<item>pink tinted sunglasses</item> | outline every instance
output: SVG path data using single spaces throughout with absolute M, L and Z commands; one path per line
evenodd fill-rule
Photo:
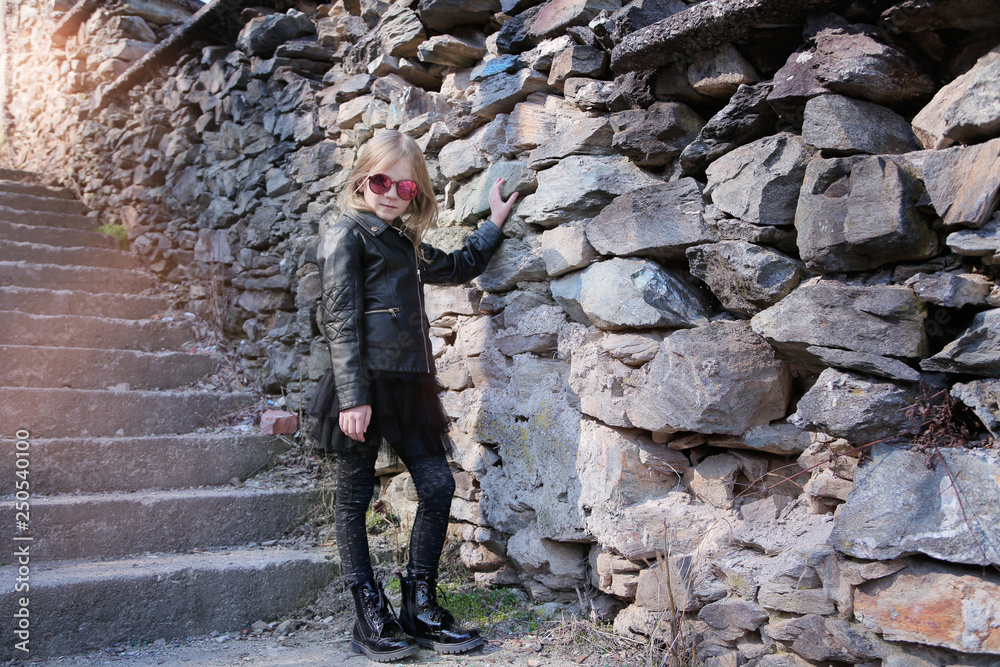
M 367 180 L 369 189 L 376 195 L 384 195 L 391 189 L 393 182 L 387 175 L 379 173 L 370 175 Z M 395 182 L 397 194 L 401 199 L 409 201 L 415 198 L 419 191 L 417 183 L 414 180 L 404 179 Z

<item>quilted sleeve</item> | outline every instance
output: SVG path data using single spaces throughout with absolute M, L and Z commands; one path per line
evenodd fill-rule
M 354 233 L 344 225 L 333 225 L 325 232 L 318 249 L 318 258 L 322 276 L 321 325 L 329 347 L 340 410 L 368 403 L 368 385 L 364 372 L 361 321 L 363 304 L 362 247 Z

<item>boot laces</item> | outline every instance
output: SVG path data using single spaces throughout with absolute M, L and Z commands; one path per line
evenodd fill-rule
M 396 613 L 390 601 L 383 591 L 381 583 L 376 581 L 371 589 L 364 590 L 362 593 L 365 598 L 364 612 L 370 626 L 380 634 L 386 625 L 396 622 Z
M 438 623 L 442 623 L 453 619 L 452 614 L 438 602 L 437 593 L 440 593 L 447 603 L 447 594 L 437 582 L 423 582 L 426 587 L 425 591 L 426 597 L 426 612 L 433 622 Z

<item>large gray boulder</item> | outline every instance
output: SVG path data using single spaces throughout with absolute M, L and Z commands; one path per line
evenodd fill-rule
M 929 371 L 941 371 L 955 373 L 963 373 L 988 377 L 1000 377 L 1000 309 L 993 309 L 976 314 L 968 329 L 958 338 L 948 344 L 938 353 L 920 363 L 922 369 Z
M 809 100 L 805 106 L 802 135 L 806 143 L 822 150 L 846 154 L 864 153 L 871 154 L 897 154 L 918 150 L 910 125 L 902 116 L 883 106 L 838 95 L 820 95 Z
M 539 242 L 536 237 L 529 240 L 510 238 L 503 241 L 499 249 L 484 273 L 474 280 L 485 292 L 501 292 L 513 289 L 519 282 L 544 280 L 547 276 Z M 494 224 L 488 221 L 482 224 Z
M 741 85 L 725 106 L 703 126 L 695 140 L 682 150 L 680 161 L 684 175 L 699 176 L 711 162 L 740 146 L 760 138 L 774 130 L 777 117 L 766 99 L 772 88 L 772 83 L 761 83 L 753 86 Z
M 855 475 L 855 485 L 845 504 L 840 508 L 830 542 L 838 550 L 853 557 L 872 560 L 887 560 L 916 551 L 949 562 L 983 565 L 1000 565 L 1000 553 L 995 534 L 995 509 L 1000 503 L 1000 489 L 995 480 L 1000 463 L 1000 454 L 994 450 L 967 450 L 959 448 L 939 448 L 930 453 L 880 445 L 871 449 L 871 458 L 861 465 Z
M 686 253 L 691 273 L 705 282 L 728 310 L 746 315 L 752 315 L 775 304 L 790 293 L 806 274 L 805 267 L 801 262 L 774 250 L 742 241 L 724 241 L 689 248 Z
M 417 12 L 425 25 L 436 32 L 443 33 L 459 25 L 484 23 L 502 8 L 500 0 L 421 0 L 417 6 Z
M 662 181 L 636 167 L 629 159 L 623 156 L 571 156 L 561 160 L 556 166 L 537 172 L 538 188 L 535 193 L 525 198 L 516 213 L 529 223 L 551 228 L 562 222 L 581 220 L 592 217 L 617 196 L 645 186 L 658 184 Z
M 753 329 L 783 353 L 796 361 L 808 362 L 816 359 L 805 350 L 810 345 L 851 350 L 879 355 L 906 358 L 923 358 L 928 350 L 924 326 L 926 307 L 910 288 L 901 286 L 850 286 L 833 280 L 811 279 L 772 307 L 755 315 L 751 321 Z
M 548 89 L 547 76 L 529 68 L 525 68 L 513 73 L 501 73 L 495 74 L 482 81 L 470 97 L 471 109 L 472 113 L 485 118 L 491 118 L 498 114 L 511 112 L 516 104 L 524 101 L 530 94 Z
M 492 163 L 483 171 L 478 174 L 455 194 L 455 215 L 457 220 L 464 224 L 468 224 L 488 219 L 491 210 L 488 199 L 489 193 L 497 178 L 503 178 L 502 195 L 506 198 L 516 191 L 520 193 L 518 197 L 523 197 L 527 194 L 533 192 L 537 186 L 535 172 L 529 169 L 526 163 L 518 161 L 498 161 Z
M 780 116 L 796 124 L 801 121 L 803 108 L 807 100 L 827 92 L 870 101 L 887 106 L 910 103 L 930 95 L 935 89 L 933 80 L 923 72 L 918 64 L 901 52 L 876 40 L 862 28 L 852 26 L 847 28 L 830 28 L 819 31 L 814 38 L 815 45 L 812 49 L 794 52 L 774 76 L 774 88 L 768 99 Z
M 449 35 L 436 35 L 418 45 L 419 58 L 422 62 L 462 68 L 472 66 L 485 56 L 487 52 L 481 37 L 477 39 L 464 39 Z
M 571 155 L 610 155 L 614 153 L 612 147 L 613 131 L 606 115 L 571 114 L 563 112 L 557 115 L 552 130 L 545 135 L 537 147 L 529 153 L 527 163 L 533 169 L 544 169 L 555 165 L 561 160 Z
M 379 43 L 383 53 L 395 57 L 416 58 L 419 53 L 418 46 L 427 39 L 427 35 L 417 13 L 410 9 L 399 5 L 390 5 L 386 11 L 379 17 L 379 22 L 376 28 Z
M 704 208 L 701 187 L 693 178 L 683 178 L 677 181 L 645 187 L 617 197 L 586 225 L 587 238 L 596 250 L 603 254 L 620 256 L 639 255 L 679 260 L 689 246 L 718 240 L 714 231 L 701 216 Z
M 633 109 L 612 114 L 610 120 L 614 133 L 612 144 L 616 151 L 629 157 L 641 166 L 662 166 L 668 164 L 684 150 L 697 136 L 705 122 L 690 106 L 677 102 L 656 102 L 647 109 Z
M 258 16 L 250 19 L 242 29 L 237 39 L 237 48 L 249 55 L 260 56 L 266 58 L 271 56 L 278 47 L 288 41 L 316 33 L 315 25 L 305 14 L 291 8 L 286 14 L 273 14 L 265 16 Z
M 976 145 L 929 151 L 923 163 L 923 179 L 936 211 L 948 227 L 963 226 L 974 228 L 982 227 L 990 218 L 1000 200 L 1000 138 Z
M 823 432 L 859 445 L 906 434 L 915 424 L 906 414 L 907 408 L 916 403 L 920 395 L 917 386 L 904 386 L 830 368 L 821 373 L 814 384 L 798 402 L 796 412 L 788 418 L 789 422 L 803 429 Z
M 612 51 L 612 69 L 616 72 L 654 69 L 690 54 L 694 54 L 717 47 L 727 42 L 738 43 L 757 34 L 761 25 L 784 25 L 795 23 L 809 13 L 823 10 L 837 4 L 831 0 L 742 0 L 738 2 L 722 2 L 698 3 L 681 12 L 675 14 L 626 36 Z
M 706 192 L 718 208 L 736 218 L 757 224 L 784 225 L 792 224 L 807 161 L 813 151 L 806 146 L 801 137 L 787 132 L 760 139 L 732 151 L 711 163 L 706 170 L 708 180 Z
M 791 377 L 785 364 L 777 359 L 767 342 L 752 332 L 748 322 L 716 322 L 695 329 L 678 331 L 663 339 L 658 356 L 643 368 L 643 374 L 628 392 L 628 416 L 635 426 L 657 432 L 689 431 L 738 435 L 753 427 L 784 417 L 791 388 Z
M 971 69 L 940 89 L 929 103 L 913 119 L 913 131 L 924 148 L 937 149 L 949 146 L 956 142 L 974 143 L 1000 135 L 1000 101 L 996 94 L 1000 84 L 1000 45 L 979 59 Z
M 568 400 L 571 396 L 565 390 L 568 364 L 562 361 L 521 355 L 513 359 L 511 380 L 482 392 L 482 398 L 468 409 L 464 419 L 472 423 L 469 434 L 478 442 L 496 446 L 504 465 L 491 467 L 481 479 L 483 513 L 490 525 L 511 534 L 532 526 L 546 539 L 577 541 L 588 537 L 578 504 L 581 488 L 576 473 L 575 463 L 581 436 L 580 429 L 581 415 Z
M 711 315 L 710 307 L 705 296 L 677 271 L 664 268 L 651 260 L 616 258 L 594 264 L 584 270 L 563 276 L 553 281 L 551 287 L 553 297 L 574 320 L 606 329 L 663 327 L 667 328 L 692 327 L 706 323 Z
M 600 38 L 605 36 L 601 31 L 601 27 L 607 27 L 606 36 L 613 43 L 617 43 L 626 35 L 652 24 L 665 19 L 679 12 L 684 11 L 687 7 L 682 0 L 629 0 L 621 9 L 613 12 L 608 19 L 610 26 L 600 23 L 600 18 L 596 18 L 591 22 L 590 26 Z
M 938 250 L 937 236 L 916 206 L 924 190 L 920 182 L 910 171 L 886 156 L 824 159 L 817 157 L 809 162 L 795 214 L 800 255 L 811 270 L 822 272 L 844 272 L 870 270 L 891 262 L 920 260 L 933 256 Z

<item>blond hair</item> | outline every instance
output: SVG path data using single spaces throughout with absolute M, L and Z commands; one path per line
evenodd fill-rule
M 405 160 L 409 164 L 418 188 L 418 195 L 410 201 L 405 212 L 401 217 L 404 229 L 417 247 L 423 235 L 437 220 L 438 208 L 424 155 L 414 140 L 410 137 L 395 130 L 381 130 L 365 143 L 349 176 L 341 200 L 342 206 L 358 210 L 371 210 L 363 197 L 368 177 L 392 164 Z

